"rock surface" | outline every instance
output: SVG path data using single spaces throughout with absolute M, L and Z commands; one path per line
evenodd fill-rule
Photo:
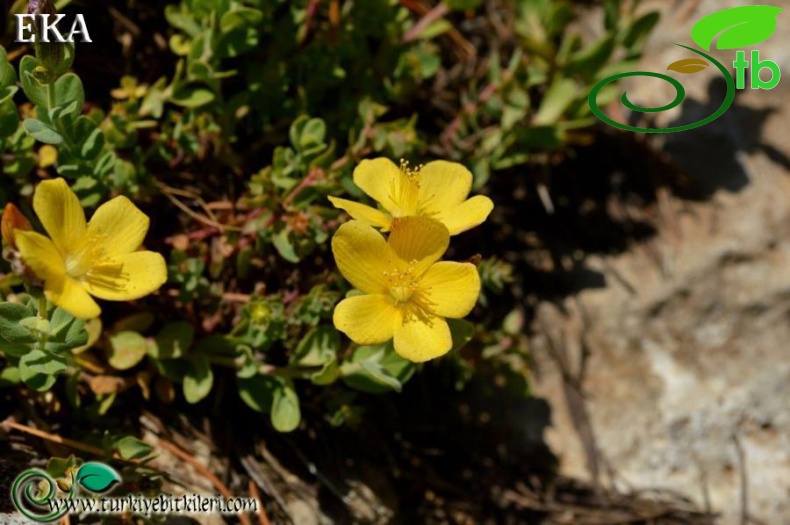
M 650 139 L 704 186 L 711 198 L 703 203 L 668 198 L 664 223 L 653 240 L 621 255 L 592 260 L 590 264 L 608 277 L 606 288 L 584 291 L 559 305 L 545 303 L 538 308 L 532 345 L 536 361 L 535 393 L 551 400 L 554 427 L 549 431 L 548 442 L 561 458 L 563 472 L 629 490 L 662 488 L 683 493 L 703 507 L 721 513 L 721 523 L 742 523 L 745 515 L 765 523 L 790 523 L 790 287 L 790 80 L 770 91 L 744 90 L 738 93 L 735 105 L 718 121 L 697 130 Z M 691 55 L 672 43 L 692 45 L 690 29 L 703 15 L 744 2 L 704 0 L 699 2 L 645 2 L 645 8 L 662 10 L 662 20 L 647 49 L 640 70 L 663 72 L 668 64 Z M 682 107 L 657 117 L 660 124 L 695 121 L 713 112 L 723 98 L 714 67 L 681 80 L 689 93 Z M 790 12 L 784 12 L 774 37 L 754 47 L 788 73 L 790 66 Z M 674 89 L 657 81 L 640 79 L 626 85 L 632 102 L 659 107 L 674 97 Z M 734 50 L 714 53 L 725 64 L 733 64 Z

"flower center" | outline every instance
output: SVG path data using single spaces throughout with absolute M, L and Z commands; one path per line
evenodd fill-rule
M 416 261 L 412 261 L 406 269 L 397 269 L 390 272 L 384 272 L 384 277 L 387 283 L 387 287 L 390 294 L 398 303 L 405 303 L 409 301 L 412 295 L 417 288 L 418 280 L 414 275 L 413 268 Z
M 99 236 L 85 236 L 77 245 L 74 249 L 65 254 L 64 259 L 66 273 L 73 278 L 78 280 L 82 280 L 90 273 L 91 269 L 100 264 L 106 257 Z
M 414 168 L 410 167 L 408 161 L 400 160 L 400 176 L 393 182 L 390 191 L 390 199 L 396 205 L 397 209 L 393 214 L 395 217 L 417 215 L 419 206 L 420 173 L 421 165 Z

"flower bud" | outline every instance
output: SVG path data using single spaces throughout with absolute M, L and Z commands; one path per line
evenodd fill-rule
M 31 231 L 33 228 L 30 222 L 14 204 L 8 202 L 0 219 L 0 228 L 2 235 L 2 242 L 11 248 L 16 249 L 14 230 L 18 230 Z
M 52 0 L 30 0 L 28 7 L 28 14 L 34 14 L 33 26 L 35 33 L 34 47 L 36 56 L 45 70 L 46 83 L 53 82 L 67 71 L 73 62 L 74 56 L 74 49 L 72 44 L 57 42 L 41 42 L 40 22 L 38 15 L 46 14 L 53 18 L 58 15 Z

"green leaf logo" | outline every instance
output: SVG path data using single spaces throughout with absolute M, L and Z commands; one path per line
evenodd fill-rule
M 82 465 L 79 469 L 75 480 L 84 488 L 91 492 L 100 494 L 108 492 L 115 484 L 121 481 L 120 475 L 112 468 L 102 463 L 94 462 L 89 462 Z
M 741 6 L 719 11 L 705 17 L 696 23 L 692 31 L 692 38 L 697 45 L 706 50 L 710 50 L 714 40 L 718 37 L 716 45 L 717 49 L 731 49 L 752 46 L 770 38 L 777 28 L 777 16 L 783 9 L 765 5 L 756 5 L 754 6 Z

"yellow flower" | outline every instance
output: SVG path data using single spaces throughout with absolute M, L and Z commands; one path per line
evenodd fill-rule
M 126 197 L 117 197 L 99 207 L 88 225 L 78 199 L 63 179 L 40 182 L 34 194 L 33 207 L 50 238 L 36 232 L 15 230 L 16 242 L 24 262 L 44 283 L 45 294 L 48 299 L 76 317 L 86 319 L 97 317 L 101 310 L 91 295 L 104 300 L 125 301 L 140 298 L 158 289 L 167 279 L 166 263 L 160 254 L 149 251 L 138 251 L 149 228 L 149 219 Z
M 447 228 L 437 221 L 424 217 L 407 217 L 393 220 L 388 240 L 366 223 L 356 220 L 342 224 L 332 240 L 332 248 L 339 270 L 346 279 L 364 294 L 346 298 L 337 305 L 333 318 L 335 326 L 355 342 L 362 345 L 382 343 L 394 338 L 394 348 L 399 355 L 413 362 L 422 362 L 441 356 L 452 348 L 451 334 L 445 318 L 463 318 L 473 309 L 480 291 L 480 280 L 475 266 L 471 264 L 445 261 L 437 262 L 448 247 L 449 235 Z
M 371 160 L 363 160 L 354 171 L 353 178 L 356 185 L 381 205 L 382 210 L 352 201 L 329 196 L 333 205 L 344 210 L 353 218 L 361 220 L 386 232 L 390 230 L 392 219 L 407 216 L 426 216 L 437 220 L 446 226 L 451 236 L 470 229 L 484 222 L 494 207 L 489 197 L 477 196 L 467 199 L 472 183 L 472 174 L 460 164 L 446 161 L 434 161 L 417 168 L 410 168 L 404 160 L 399 167 L 387 158 L 378 158 Z

